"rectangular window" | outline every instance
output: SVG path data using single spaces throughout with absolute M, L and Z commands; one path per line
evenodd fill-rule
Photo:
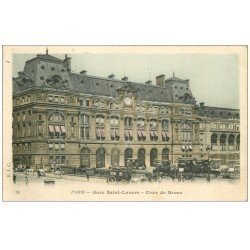
M 64 164 L 65 164 L 65 156 L 62 156 L 61 159 L 61 163 Z
M 53 156 L 50 156 L 49 161 L 50 164 L 53 164 L 54 163 Z
M 55 96 L 55 102 L 58 103 L 59 99 L 58 100 L 58 96 Z
M 65 97 L 61 97 L 61 103 L 64 104 L 65 102 Z
M 42 127 L 40 123 L 38 126 L 38 135 L 42 135 Z
M 74 126 L 72 124 L 71 129 L 71 136 L 74 136 Z
M 63 143 L 61 143 L 61 150 L 65 150 L 65 144 Z
M 48 99 L 49 102 L 52 102 L 53 101 L 53 97 L 51 96 L 49 96 Z
M 51 143 L 49 143 L 49 149 L 52 150 L 53 148 L 53 144 Z
M 90 137 L 89 127 L 85 127 L 85 139 L 87 139 L 87 141 Z
M 59 144 L 57 143 L 55 143 L 55 150 L 59 150 Z
M 60 163 L 59 158 L 59 156 L 56 156 L 56 164 L 59 164 Z
M 90 100 L 86 100 L 86 106 L 89 107 L 90 105 Z

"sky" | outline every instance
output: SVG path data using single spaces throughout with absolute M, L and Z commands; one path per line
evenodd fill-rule
M 205 105 L 209 106 L 231 108 L 239 108 L 239 83 L 238 60 L 238 56 L 234 54 L 157 54 L 93 54 L 87 53 L 85 54 L 68 54 L 72 59 L 72 72 L 78 73 L 83 70 L 86 70 L 88 75 L 106 77 L 112 73 L 114 74 L 116 79 L 120 79 L 126 75 L 130 81 L 145 83 L 148 80 L 152 80 L 155 85 L 155 77 L 161 74 L 165 75 L 166 79 L 172 76 L 174 71 L 176 77 L 190 80 L 190 88 L 198 104 L 205 101 Z M 13 76 L 17 76 L 17 72 L 22 71 L 25 65 L 25 61 L 35 57 L 37 55 L 27 54 L 15 54 L 13 57 Z M 64 55 L 54 54 L 50 54 L 64 60 Z

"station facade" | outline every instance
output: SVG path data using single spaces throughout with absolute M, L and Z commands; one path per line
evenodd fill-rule
M 240 157 L 240 113 L 238 109 L 230 109 L 205 106 L 203 102 L 197 105 L 194 97 L 191 92 L 189 80 L 178 79 L 175 75 L 165 80 L 165 75 L 157 76 L 155 85 L 150 81 L 143 83 L 130 82 L 127 76 L 118 81 L 112 73 L 106 78 L 88 75 L 84 69 L 78 74 L 71 72 L 71 59 L 66 54 L 64 60 L 52 56 L 47 52 L 25 62 L 24 70 L 18 73 L 18 77 L 13 77 L 13 155 L 14 165 L 21 164 L 35 168 L 46 165 L 55 164 L 62 167 L 92 167 L 103 168 L 111 166 L 124 166 L 127 158 L 136 158 L 148 167 L 152 166 L 156 160 L 170 160 L 173 164 L 180 158 L 190 157 L 200 159 L 219 159 L 226 164 L 238 164 Z

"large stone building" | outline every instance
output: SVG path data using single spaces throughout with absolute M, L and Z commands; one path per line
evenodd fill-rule
M 179 157 L 186 157 L 222 159 L 227 164 L 239 162 L 240 133 L 239 128 L 239 110 L 209 107 L 203 104 L 197 105 L 190 88 L 189 80 L 183 80 L 173 76 L 166 80 L 164 75 L 156 76 L 156 85 L 149 81 L 145 83 L 130 82 L 127 76 L 118 81 L 112 73 L 106 78 L 91 76 L 84 70 L 77 74 L 71 72 L 71 58 L 65 56 L 64 61 L 47 54 L 40 54 L 25 63 L 24 70 L 18 73 L 18 77 L 13 77 L 13 153 L 14 165 L 21 163 L 35 168 L 42 164 L 47 165 L 56 164 L 63 167 L 95 167 L 124 166 L 127 158 L 137 158 L 148 167 L 152 166 L 155 160 L 169 159 L 174 163 Z

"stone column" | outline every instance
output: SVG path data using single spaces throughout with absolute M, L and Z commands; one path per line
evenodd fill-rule
M 125 130 L 124 121 L 124 117 L 120 116 L 119 126 L 120 140 L 121 141 L 125 141 L 125 137 L 124 134 Z
M 105 116 L 104 124 L 105 128 L 104 126 L 105 140 L 105 141 L 109 141 L 111 140 L 111 136 L 110 129 L 111 131 L 110 120 L 112 118 L 108 115 Z
M 94 114 L 92 115 L 90 115 L 89 120 L 90 118 L 89 124 L 90 122 L 90 139 L 91 141 L 96 140 L 96 125 L 95 118 L 96 118 Z

